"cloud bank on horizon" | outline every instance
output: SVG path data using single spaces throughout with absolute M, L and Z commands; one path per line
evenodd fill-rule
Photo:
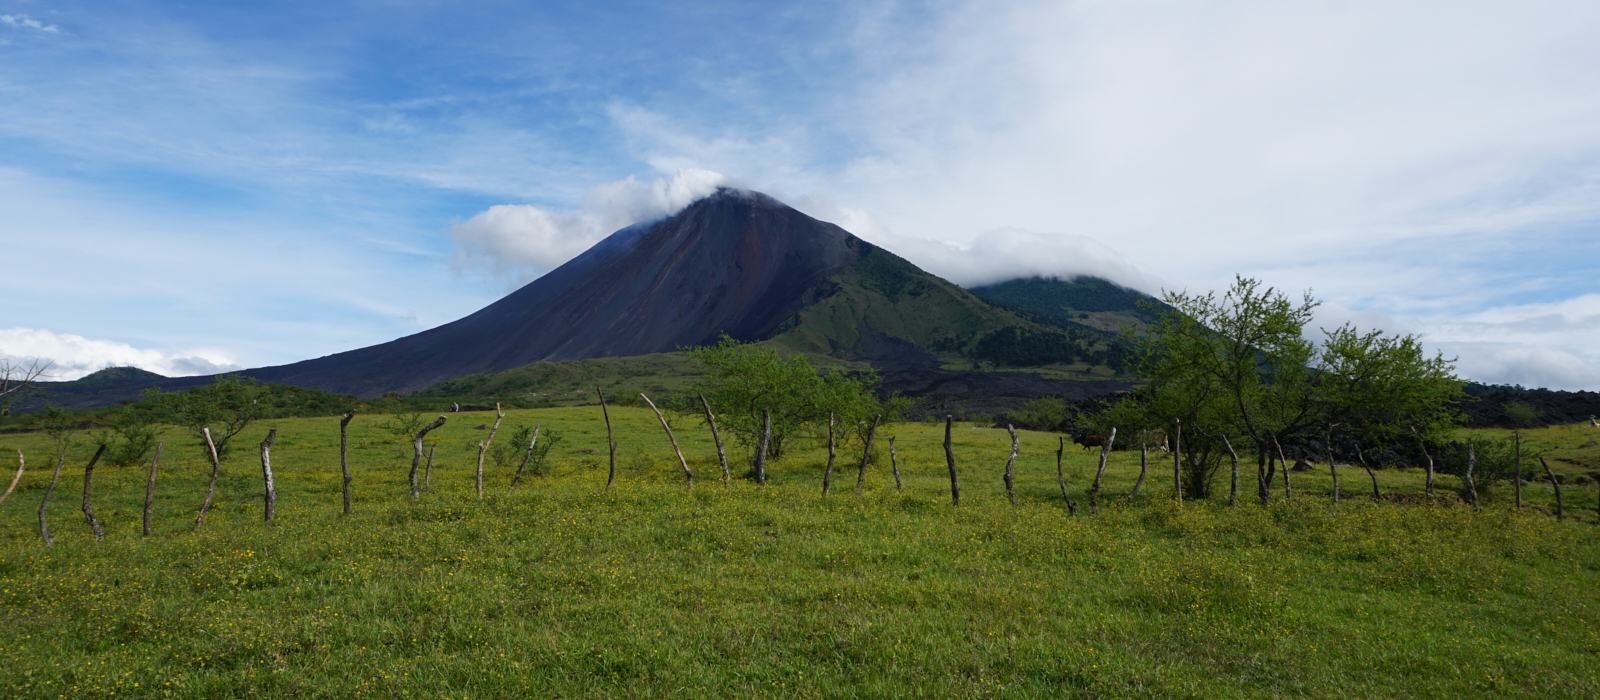
M 24 361 L 43 359 L 52 363 L 45 379 L 49 381 L 71 381 L 109 367 L 135 367 L 170 377 L 216 374 L 241 369 L 226 353 L 213 349 L 202 349 L 186 355 L 172 354 L 154 350 L 142 350 L 124 343 L 90 339 L 72 334 L 57 334 L 47 330 L 16 327 L 0 330 L 0 358 Z
M 627 4 L 623 10 L 562 1 L 517 7 L 367 6 L 187 7 L 71 0 L 21 5 L 0 3 L 0 209 L 0 238 L 33 263 L 0 280 L 0 316 L 7 324 L 95 338 L 183 358 L 191 347 L 226 347 L 241 366 L 275 364 L 389 340 L 466 314 L 629 222 L 661 215 L 691 197 L 720 172 L 884 246 L 953 281 L 973 285 L 1009 274 L 1098 274 L 1136 288 L 1217 289 L 1241 272 L 1290 291 L 1310 288 L 1344 319 L 1422 335 L 1476 380 L 1600 390 L 1591 296 L 1600 293 L 1600 81 L 1600 6 L 1590 2 L 1338 2 L 1110 3 L 1034 0 L 924 4 L 890 2 Z

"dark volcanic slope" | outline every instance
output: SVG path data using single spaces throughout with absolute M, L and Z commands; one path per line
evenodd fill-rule
M 765 195 L 725 189 L 664 220 L 623 229 L 570 262 L 464 319 L 392 342 L 288 365 L 246 371 L 259 379 L 366 396 L 421 390 L 437 382 L 474 373 L 501 371 L 540 361 L 649 354 L 714 341 L 720 331 L 741 339 L 763 338 L 802 306 L 810 291 L 829 275 L 857 260 L 857 242 L 844 229 L 809 217 Z

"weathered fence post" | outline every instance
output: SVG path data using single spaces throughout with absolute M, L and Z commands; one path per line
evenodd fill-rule
M 1181 421 L 1178 417 L 1173 419 L 1174 433 L 1172 447 L 1173 460 L 1174 494 L 1175 499 L 1181 504 L 1183 497 L 1181 479 Z
M 1225 434 L 1218 434 L 1229 453 L 1231 466 L 1230 494 L 1229 505 L 1233 507 L 1237 505 L 1239 463 L 1237 454 Z M 1258 467 L 1258 482 L 1262 503 L 1266 506 L 1266 486 L 1261 480 L 1261 473 Z
M 871 446 L 876 429 L 881 419 L 881 414 L 875 416 L 874 420 L 867 434 L 864 447 L 863 455 L 858 472 L 857 491 L 860 491 L 864 486 L 864 479 L 866 468 L 871 456 Z
M 606 485 L 608 489 L 613 483 L 616 470 L 616 443 L 605 400 L 601 389 L 597 385 L 596 389 L 606 426 L 609 455 L 609 467 Z
M 65 462 L 66 457 L 65 453 L 58 455 L 58 461 L 52 477 L 38 509 L 38 522 L 41 536 L 47 546 L 53 545 L 53 537 L 47 529 L 46 516 L 46 510 L 47 504 L 59 479 L 60 474 Z
M 824 497 L 829 495 L 831 488 L 831 475 L 834 465 L 836 456 L 835 443 L 835 412 L 829 411 L 827 451 L 828 455 L 823 481 L 823 488 L 822 492 Z
M 1514 431 L 1515 447 L 1514 480 L 1515 507 L 1519 509 L 1522 507 L 1522 442 L 1519 430 Z
M 501 409 L 501 405 L 497 402 L 495 406 L 497 417 L 486 440 L 479 443 L 475 475 L 475 486 L 477 498 L 482 499 L 483 495 L 483 471 L 484 457 L 492 442 L 505 415 Z
M 1359 442 L 1356 443 L 1358 458 L 1366 472 L 1369 474 L 1373 489 L 1373 499 L 1376 501 L 1381 500 L 1381 495 L 1376 477 L 1375 472 L 1370 466 L 1364 456 L 1364 451 Z
M 164 441 L 158 441 L 152 461 L 147 482 L 147 490 L 144 503 L 142 525 L 142 536 L 149 536 L 151 528 L 151 516 L 153 505 L 153 494 L 156 481 L 158 465 L 164 446 Z
M 1140 464 L 1140 471 L 1135 484 L 1126 499 L 1129 503 L 1136 497 L 1146 476 L 1148 461 L 1147 443 L 1141 441 Z
M 206 494 L 195 523 L 196 530 L 200 528 L 211 505 L 214 494 L 214 488 L 220 475 L 220 461 L 217 449 L 208 428 L 203 428 L 202 432 L 213 467 L 212 473 L 206 490 Z
M 25 459 L 22 450 L 16 450 L 19 464 L 19 467 L 10 485 L 4 493 L 0 495 L 0 503 L 1 505 L 17 486 L 25 470 Z
M 1475 511 L 1479 509 L 1478 497 L 1472 475 L 1475 464 L 1475 446 L 1469 442 L 1468 446 L 1469 450 L 1467 466 L 1464 477 L 1464 482 L 1469 492 L 1471 503 Z
M 764 485 L 766 481 L 766 464 L 771 436 L 771 422 L 770 409 L 763 409 L 763 431 L 755 461 L 756 480 L 758 485 Z
M 891 465 L 897 491 L 902 490 L 902 482 L 900 472 L 898 468 L 897 457 L 895 447 L 895 437 L 890 435 L 889 442 L 889 448 L 891 459 Z
M 1279 457 L 1280 463 L 1284 465 L 1283 471 L 1285 492 L 1285 501 L 1292 500 L 1292 491 L 1291 474 L 1292 470 L 1288 464 L 1280 443 L 1274 434 L 1273 439 L 1274 446 Z
M 1014 488 L 1014 469 L 1019 447 L 1018 437 L 1013 425 L 1008 424 L 1007 428 L 1012 440 L 1012 448 L 1005 468 L 1004 479 L 1007 495 L 1011 505 L 1016 506 L 1016 498 Z
M 1076 511 L 1076 503 L 1070 498 L 1065 481 L 1063 467 L 1064 441 L 1064 436 L 1058 436 L 1057 466 L 1058 482 L 1065 503 L 1069 511 L 1069 515 L 1075 515 Z
M 508 488 L 508 495 L 517 484 L 534 451 L 542 424 L 536 424 L 529 444 L 525 451 L 524 457 L 514 475 Z
M 1435 468 L 1434 461 L 1431 455 L 1427 450 L 1426 443 L 1414 425 L 1409 427 L 1415 436 L 1416 435 L 1419 443 L 1419 447 L 1425 459 L 1427 471 L 1426 475 L 1425 490 L 1426 495 L 1431 499 L 1434 494 L 1434 484 Z
M 1112 427 L 1102 446 L 1097 473 L 1090 492 L 1091 513 L 1098 513 L 1098 498 L 1109 455 L 1115 441 L 1117 429 Z
M 959 499 L 960 495 L 957 476 L 957 469 L 952 447 L 952 432 L 953 416 L 947 414 L 944 442 L 944 450 L 946 455 L 951 485 L 952 506 L 959 506 Z
M 106 449 L 106 445 L 102 443 L 86 466 L 85 475 L 82 509 L 97 541 L 103 540 L 104 533 L 102 525 L 95 515 L 91 505 L 91 485 L 93 470 L 98 460 Z
M 708 424 L 712 433 L 722 471 L 722 479 L 726 484 L 730 479 L 730 471 L 723 444 L 716 424 L 714 415 L 707 399 L 701 394 L 699 396 L 704 408 Z
M 347 427 L 357 411 L 353 409 L 341 416 L 340 423 L 340 462 L 342 479 L 343 514 L 347 515 L 351 514 L 351 498 L 350 494 L 352 478 L 349 468 L 347 454 L 348 445 L 347 434 Z
M 693 480 L 693 473 L 687 463 L 671 429 L 663 414 L 659 410 L 656 406 L 642 391 L 640 395 L 653 410 L 661 423 L 679 459 L 686 476 L 686 480 L 689 488 L 692 488 Z
M 274 519 L 276 495 L 275 486 L 270 460 L 270 447 L 276 436 L 276 429 L 272 428 L 265 440 L 260 445 L 260 451 L 264 480 L 264 520 L 270 521 Z
M 1340 490 L 1336 465 L 1336 460 L 1333 453 L 1332 434 L 1332 426 L 1330 425 L 1325 432 L 1326 440 L 1325 446 L 1328 458 L 1332 480 L 1332 503 L 1338 504 L 1340 497 Z
M 1562 490 L 1560 482 L 1556 477 L 1543 456 L 1538 457 L 1543 466 L 1555 492 L 1556 504 L 1556 515 L 1559 521 L 1564 520 Z
M 414 499 L 420 499 L 420 493 L 417 475 L 418 470 L 421 465 L 423 441 L 427 433 L 443 425 L 448 418 L 441 414 L 437 420 L 421 428 L 419 432 L 414 436 L 414 455 L 408 477 L 411 493 Z

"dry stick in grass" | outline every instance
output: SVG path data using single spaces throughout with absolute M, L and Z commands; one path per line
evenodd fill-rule
M 86 466 L 82 508 L 87 521 L 95 536 L 96 541 L 103 541 L 104 534 L 103 527 L 95 515 L 90 502 L 91 494 L 91 485 L 93 470 L 98 460 L 106 449 L 106 445 L 102 443 Z
M 533 434 L 524 456 L 510 483 L 508 490 L 508 494 L 517 484 L 534 451 L 542 424 L 536 424 Z
M 276 430 L 274 427 L 260 446 L 261 460 L 264 479 L 264 520 L 270 521 L 274 519 L 276 495 L 275 486 L 270 460 L 270 449 L 276 435 Z
M 1426 445 L 1415 426 L 1410 426 L 1411 431 L 1416 435 L 1419 442 L 1419 447 L 1426 461 L 1427 469 L 1425 487 L 1425 492 L 1428 497 L 1432 498 L 1434 490 L 1434 483 L 1435 467 L 1433 459 L 1431 455 L 1427 450 Z
M 655 405 L 646 395 L 641 392 L 640 395 L 653 410 L 661 423 L 679 459 L 686 476 L 686 480 L 689 488 L 692 488 L 693 480 L 693 473 L 689 466 L 681 450 L 669 425 L 664 416 Z
M 944 442 L 944 450 L 946 455 L 951 485 L 952 506 L 959 506 L 960 493 L 958 484 L 956 462 L 953 454 L 952 443 L 952 432 L 953 416 L 947 414 Z
M 1012 439 L 1012 448 L 1006 466 L 1004 477 L 1004 482 L 1010 503 L 1014 506 L 1016 505 L 1016 498 L 1014 488 L 1014 472 L 1015 464 L 1018 453 L 1018 439 L 1017 434 L 1013 426 L 1008 424 L 1007 428 Z
M 897 491 L 902 490 L 902 483 L 897 461 L 897 457 L 895 449 L 895 436 L 889 437 L 889 448 L 891 459 L 892 472 L 895 480 L 895 484 Z
M 766 485 L 766 462 L 770 445 L 771 433 L 771 422 L 770 409 L 763 409 L 763 433 L 758 448 L 758 452 L 755 459 L 755 476 L 758 485 Z
M 616 470 L 616 444 L 603 393 L 597 385 L 596 390 L 603 416 L 606 425 L 609 455 L 609 465 L 608 476 L 606 485 L 608 489 L 614 481 Z
M 1057 467 L 1058 481 L 1064 501 L 1067 506 L 1069 511 L 1069 515 L 1075 515 L 1076 511 L 1076 504 L 1069 496 L 1064 477 L 1063 465 L 1064 441 L 1064 436 L 1058 436 Z
M 431 468 L 437 443 L 435 442 L 428 446 L 424 469 L 423 491 L 426 492 L 431 489 Z
M 25 470 L 25 460 L 23 452 L 19 449 L 17 452 L 19 467 L 10 485 L 7 489 L 4 494 L 0 494 L 0 503 L 1 505 L 17 486 Z
M 38 510 L 38 522 L 41 536 L 47 546 L 53 545 L 53 536 L 48 532 L 46 521 L 46 507 L 56 485 L 65 462 L 65 454 L 58 455 L 58 461 L 50 483 L 47 488 Z
M 1116 435 L 1116 428 L 1112 427 L 1102 446 L 1096 476 L 1090 491 L 1091 513 L 1098 513 L 1098 496 L 1100 491 L 1109 453 L 1114 443 Z
M 825 498 L 829 494 L 831 489 L 831 476 L 836 457 L 835 430 L 835 412 L 829 411 L 828 434 L 828 440 L 827 445 L 828 457 L 824 475 L 822 493 Z
M 1340 489 L 1335 458 L 1333 454 L 1332 439 L 1332 430 L 1333 426 L 1330 425 L 1325 432 L 1326 440 L 1325 446 L 1330 468 L 1330 473 L 1332 480 L 1332 503 L 1337 504 L 1340 499 Z
M 438 419 L 422 428 L 414 437 L 413 447 L 414 451 L 413 459 L 408 477 L 411 494 L 415 500 L 421 498 L 417 476 L 418 469 L 421 465 L 423 441 L 427 433 L 442 426 L 447 420 L 446 416 L 440 415 Z M 432 453 L 430 449 L 430 469 Z
M 159 462 L 164 446 L 164 442 L 158 442 L 151 465 L 147 483 L 147 490 L 144 504 L 142 524 L 142 536 L 149 536 L 151 528 L 151 514 L 153 506 L 153 495 Z
M 213 498 L 215 485 L 220 475 L 220 461 L 215 444 L 208 428 L 203 428 L 202 432 L 208 449 L 208 453 L 213 465 L 213 470 L 207 487 L 206 494 L 195 523 L 196 530 L 202 526 L 205 517 L 210 507 Z
M 704 408 L 708 424 L 712 432 L 722 472 L 722 479 L 725 484 L 730 481 L 730 471 L 723 444 L 716 424 L 714 415 L 707 399 L 701 393 L 699 397 Z
M 869 429 L 864 446 L 863 455 L 858 472 L 857 491 L 860 491 L 863 487 L 866 468 L 871 456 L 871 444 L 877 428 L 881 419 L 881 415 L 876 415 L 872 424 Z
M 1522 507 L 1522 473 L 1521 469 L 1522 463 L 1522 442 L 1519 430 L 1514 432 L 1515 444 L 1515 452 L 1514 475 L 1513 479 L 1515 494 L 1515 507 L 1519 509 Z
M 1172 447 L 1173 460 L 1174 498 L 1181 504 L 1183 497 L 1181 479 L 1181 421 L 1177 418 L 1173 418 L 1174 433 Z
M 341 416 L 340 425 L 340 462 L 342 477 L 343 514 L 347 515 L 351 514 L 351 506 L 350 487 L 352 479 L 348 464 L 347 451 L 348 444 L 347 435 L 347 426 L 357 412 L 353 409 Z
M 1564 520 L 1563 509 L 1562 489 L 1559 481 L 1556 477 L 1543 456 L 1539 456 L 1540 461 L 1543 466 L 1555 492 L 1556 504 L 1556 515 L 1559 521 Z
M 1464 476 L 1464 483 L 1469 492 L 1471 503 L 1475 511 L 1479 509 L 1478 497 L 1472 475 L 1475 464 L 1475 446 L 1469 442 L 1469 449 L 1467 467 Z
M 1284 455 L 1281 445 L 1276 437 L 1277 436 L 1273 436 L 1273 443 L 1279 458 L 1280 463 L 1284 465 L 1283 474 L 1284 478 L 1285 500 L 1292 500 L 1291 470 Z
M 479 443 L 475 475 L 475 487 L 477 497 L 481 500 L 483 496 L 483 466 L 485 454 L 491 445 L 499 426 L 505 416 L 499 403 L 495 403 L 497 417 L 486 440 Z
M 1373 489 L 1373 500 L 1381 500 L 1381 495 L 1376 477 L 1375 472 L 1370 466 L 1364 456 L 1364 451 L 1358 441 L 1357 446 L 1357 452 L 1358 458 L 1364 468 L 1370 477 Z
M 1137 495 L 1141 487 L 1146 475 L 1148 464 L 1148 452 L 1146 443 L 1141 442 L 1140 463 L 1140 471 L 1134 487 L 1126 498 L 1130 503 Z

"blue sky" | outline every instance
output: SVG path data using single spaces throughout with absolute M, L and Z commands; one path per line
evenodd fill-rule
M 762 189 L 968 285 L 1019 273 L 1098 273 L 1147 290 L 1217 288 L 1238 272 L 1327 300 L 1323 319 L 1419 333 L 1477 380 L 1600 390 L 1600 45 L 1600 7 L 1590 3 L 1177 2 L 529 3 L 304 3 L 196 4 L 0 1 L 0 243 L 12 263 L 0 280 L 0 355 L 54 357 L 67 374 L 127 362 L 170 374 L 284 363 L 388 340 L 464 316 L 633 219 L 659 215 L 718 182 Z

